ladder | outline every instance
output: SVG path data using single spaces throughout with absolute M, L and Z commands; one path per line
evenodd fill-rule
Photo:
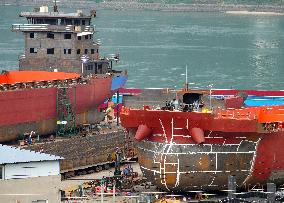
M 72 88 L 64 86 L 60 86 L 62 87 L 57 87 L 57 120 L 56 125 L 57 123 L 57 128 L 56 135 L 59 136 L 64 136 L 71 135 L 76 133 L 76 118 L 75 114 L 76 98 L 76 88 Z M 73 104 L 75 105 L 72 105 L 71 98 L 73 95 Z

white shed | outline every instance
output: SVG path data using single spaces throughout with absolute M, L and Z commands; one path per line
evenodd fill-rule
M 61 202 L 60 193 L 60 189 L 61 181 L 59 161 L 62 157 L 27 150 L 9 146 L 1 145 L 0 143 L 0 202 L 11 202 L 32 203 L 36 202 L 53 203 L 57 203 Z
M 43 153 L 31 151 L 14 147 L 4 145 L 0 145 L 0 180 L 18 179 L 22 179 L 34 177 L 52 176 L 56 175 L 60 175 L 60 169 L 59 160 L 64 158 L 57 156 L 51 155 Z

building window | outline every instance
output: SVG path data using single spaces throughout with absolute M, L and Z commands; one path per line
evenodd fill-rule
M 72 20 L 70 19 L 66 19 L 65 22 L 66 25 L 72 25 Z
M 74 21 L 74 25 L 78 26 L 79 24 L 80 26 L 80 20 L 76 19 Z
M 3 174 L 2 176 L 3 172 L 3 168 L 4 167 L 0 166 L 0 180 L 4 179 L 3 178 Z
M 35 38 L 35 34 L 34 33 L 30 33 L 30 38 Z
M 71 54 L 71 49 L 64 49 L 64 54 Z
M 96 52 L 99 53 L 99 51 L 100 50 L 96 49 Z
M 98 65 L 99 64 L 95 63 L 95 74 L 97 74 L 98 70 L 97 72 L 98 66 Z
M 85 39 L 88 39 L 88 35 L 85 35 Z
M 77 49 L 77 54 L 80 54 L 80 49 Z
M 54 54 L 54 48 L 48 48 L 47 50 L 47 54 Z
M 91 54 L 94 54 L 94 49 L 91 49 Z
M 81 36 L 78 36 L 78 40 L 81 40 Z
M 30 53 L 37 53 L 37 48 L 30 48 Z
M 85 20 L 82 20 L 82 25 L 85 25 Z
M 93 65 L 88 65 L 87 70 L 91 70 L 89 71 L 93 70 Z
M 85 49 L 84 53 L 87 54 L 88 54 L 88 49 Z
M 102 74 L 102 64 L 99 64 L 98 66 L 98 70 L 99 74 Z
M 71 39 L 71 34 L 64 34 L 64 39 Z
M 47 38 L 54 39 L 54 34 L 52 33 L 47 33 Z

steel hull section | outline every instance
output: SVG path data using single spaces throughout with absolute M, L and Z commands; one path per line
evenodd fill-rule
M 237 180 L 238 187 L 250 187 L 256 184 L 264 184 L 268 182 L 273 182 L 277 184 L 283 184 L 284 180 L 284 153 L 282 149 L 284 145 L 284 133 L 283 129 L 276 132 L 272 131 L 264 131 L 254 117 L 241 119 L 231 118 L 221 118 L 210 114 L 194 112 L 183 112 L 152 110 L 130 110 L 121 114 L 121 118 L 122 124 L 132 136 L 136 135 L 136 132 L 140 125 L 145 125 L 152 130 L 152 134 L 148 136 L 142 141 L 137 143 L 141 170 L 148 179 L 163 189 L 173 191 L 181 191 L 201 189 L 205 190 L 226 189 L 227 185 L 228 175 L 235 175 Z M 204 134 L 205 142 L 201 145 L 196 143 L 193 139 L 189 129 L 196 127 L 204 130 Z
M 26 132 L 35 131 L 36 133 L 43 134 L 53 133 L 55 129 L 57 114 L 57 89 L 53 87 L 51 88 L 25 89 L 0 92 L 0 137 L 1 142 L 12 140 Z M 104 78 L 93 78 L 89 80 L 87 84 L 80 84 L 73 86 L 68 90 L 72 105 L 78 118 L 78 122 L 82 120 L 85 117 L 92 117 L 92 113 L 95 115 L 95 109 L 110 96 L 111 88 L 111 77 L 106 77 Z M 86 123 L 91 123 L 97 119 L 95 118 L 91 119 L 86 119 Z
M 143 173 L 145 177 L 159 187 L 165 190 L 174 191 L 183 191 L 200 189 L 205 190 L 214 190 L 227 189 L 228 176 L 233 174 L 236 178 L 238 188 L 251 188 L 255 185 L 270 182 L 280 185 L 284 183 L 284 160 L 283 162 L 284 153 L 281 146 L 284 146 L 284 133 L 272 133 L 270 134 L 257 135 L 259 139 L 255 141 L 244 139 L 238 143 L 232 144 L 207 144 L 201 145 L 184 143 L 184 144 L 157 142 L 146 140 L 137 143 L 139 162 Z
M 200 189 L 205 190 L 214 190 L 227 189 L 228 175 L 233 175 L 236 177 L 237 185 L 242 186 L 250 174 L 251 167 L 256 150 L 256 142 L 244 141 L 235 145 L 213 145 L 207 144 L 203 145 L 187 144 L 170 144 L 147 141 L 143 141 L 138 143 L 138 158 L 143 174 L 149 180 L 162 189 L 172 191 L 183 191 Z
M 228 175 L 232 175 L 236 176 L 237 186 L 241 188 L 250 188 L 258 184 L 265 184 L 268 182 L 272 182 L 278 185 L 284 184 L 284 153 L 282 149 L 284 145 L 284 132 L 277 133 L 257 134 L 248 135 L 247 138 L 237 139 L 233 143 L 219 142 L 218 138 L 212 139 L 203 145 L 199 145 L 191 143 L 167 143 L 159 141 L 154 141 L 150 139 L 142 141 L 137 143 L 139 162 L 143 173 L 147 179 L 151 181 L 162 189 L 172 191 L 181 191 L 201 189 L 206 190 L 227 189 L 227 183 Z M 131 134 L 135 133 L 135 129 L 128 129 Z M 224 134 L 217 132 L 223 138 Z M 240 133 L 240 137 L 246 136 Z

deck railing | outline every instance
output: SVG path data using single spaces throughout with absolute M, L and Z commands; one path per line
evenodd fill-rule
M 41 24 L 13 24 L 11 28 L 12 31 L 49 31 L 58 32 L 62 31 L 67 32 L 74 32 L 78 33 L 83 32 L 93 32 L 95 31 L 95 27 L 91 25 L 84 26 L 66 25 L 59 25 Z

